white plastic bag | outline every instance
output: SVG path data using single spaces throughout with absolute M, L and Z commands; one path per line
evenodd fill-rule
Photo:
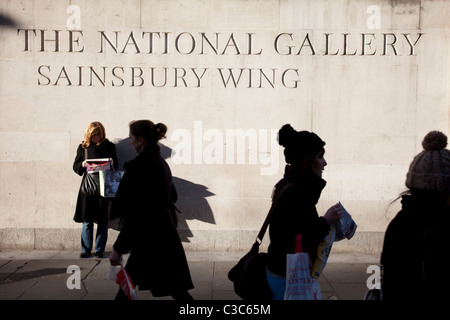
M 296 240 L 296 248 L 293 254 L 287 254 L 286 279 L 286 289 L 284 299 L 287 300 L 321 300 L 322 298 L 320 287 L 317 279 L 311 277 L 311 262 L 309 254 L 303 252 L 301 243 L 302 241 L 301 235 L 297 235 Z
M 108 272 L 106 276 L 106 279 L 109 280 L 116 281 L 117 277 L 117 273 L 120 271 L 120 267 L 111 265 Z

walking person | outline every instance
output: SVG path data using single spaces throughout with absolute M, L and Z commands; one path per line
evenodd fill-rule
M 108 232 L 108 216 L 111 203 L 109 199 L 104 198 L 100 196 L 99 191 L 95 194 L 86 194 L 80 185 L 77 201 L 75 214 L 73 218 L 75 222 L 82 223 L 81 244 L 81 258 L 87 258 L 91 256 L 91 252 L 93 248 L 93 237 L 94 223 L 97 223 L 97 229 L 95 241 L 95 255 L 99 258 L 103 257 L 107 240 Z M 115 145 L 106 138 L 105 128 L 100 122 L 96 121 L 89 124 L 84 134 L 84 139 L 78 147 L 75 159 L 73 165 L 74 172 L 83 177 L 82 184 L 88 174 L 93 175 L 94 180 L 98 185 L 98 173 L 87 173 L 87 159 L 109 158 L 115 170 L 118 166 Z
M 448 299 L 450 282 L 444 271 L 446 256 L 448 249 L 448 228 L 450 221 L 450 150 L 446 149 L 447 143 L 447 137 L 440 131 L 431 131 L 425 137 L 422 143 L 424 150 L 415 156 L 409 167 L 405 184 L 409 190 L 401 195 L 401 209 L 388 225 L 385 235 L 381 257 L 382 273 L 381 291 L 383 300 L 433 300 Z
M 162 123 L 155 124 L 147 119 L 130 122 L 130 144 L 138 154 L 136 158 L 124 164 L 126 171 L 119 186 L 113 206 L 113 217 L 122 217 L 123 221 L 122 229 L 114 245 L 110 260 L 111 265 L 120 265 L 123 254 L 131 252 L 125 268 L 134 284 L 141 290 L 151 290 L 152 296 L 171 296 L 176 300 L 192 300 L 192 296 L 188 292 L 193 286 L 188 265 L 183 247 L 176 228 L 176 218 L 173 204 L 178 198 L 173 184 L 171 171 L 165 160 L 161 156 L 158 141 L 166 136 L 167 127 Z M 120 288 L 116 300 L 127 299 L 124 293 Z
M 283 300 L 286 287 L 286 255 L 294 253 L 296 235 L 302 234 L 304 251 L 309 252 L 313 265 L 317 255 L 317 247 L 329 232 L 330 225 L 342 218 L 342 210 L 338 204 L 329 208 L 323 217 L 319 217 L 316 208 L 322 189 L 326 186 L 326 181 L 322 179 L 322 172 L 327 164 L 324 158 L 324 142 L 314 133 L 306 131 L 296 131 L 288 124 L 282 127 L 279 131 L 278 141 L 284 148 L 285 159 L 287 163 L 284 176 L 275 186 L 275 193 L 288 183 L 294 184 L 285 190 L 279 199 L 272 216 L 269 228 L 270 243 L 268 248 L 267 279 L 273 294 L 272 299 L 277 300 Z

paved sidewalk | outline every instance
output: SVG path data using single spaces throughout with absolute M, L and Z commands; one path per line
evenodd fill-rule
M 25 251 L 2 249 L 0 253 L 0 300 L 113 300 L 118 289 L 118 285 L 106 277 L 110 267 L 107 252 L 104 259 L 93 258 L 79 259 L 79 252 L 69 251 L 43 251 L 39 250 Z M 369 265 L 378 265 L 379 255 L 360 255 L 336 253 L 332 253 L 323 274 L 319 280 L 324 300 L 362 300 L 367 289 L 366 281 L 371 274 L 366 273 Z M 240 298 L 234 293 L 232 284 L 227 277 L 227 273 L 245 252 L 186 252 L 195 289 L 189 291 L 196 300 L 239 300 Z M 80 288 L 69 289 L 66 282 L 74 283 L 70 266 L 76 266 L 80 268 Z M 139 291 L 139 300 L 170 300 L 170 297 L 160 298 L 154 298 L 149 291 Z

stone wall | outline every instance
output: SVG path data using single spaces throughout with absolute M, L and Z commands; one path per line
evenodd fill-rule
M 76 149 L 89 122 L 100 121 L 105 125 L 108 138 L 117 144 L 120 165 L 135 156 L 127 141 L 130 120 L 145 119 L 164 123 L 169 127 L 168 137 L 163 142 L 162 153 L 171 167 L 180 196 L 180 232 L 188 250 L 246 250 L 251 244 L 269 208 L 273 185 L 282 177 L 284 166 L 283 150 L 276 142 L 276 133 L 283 124 L 289 123 L 298 130 L 314 131 L 325 140 L 327 166 L 324 175 L 327 183 L 318 206 L 320 214 L 340 200 L 358 223 L 358 231 L 354 239 L 337 244 L 336 249 L 366 252 L 379 252 L 386 227 L 399 208 L 399 203 L 389 204 L 403 191 L 406 172 L 414 155 L 421 151 L 421 139 L 430 130 L 449 132 L 449 5 L 446 1 L 274 0 L 231 0 L 153 1 L 149 0 L 55 1 L 36 0 L 16 1 L 0 0 L 0 14 L 16 24 L 0 28 L 0 247 L 27 248 L 78 249 L 80 228 L 72 219 L 81 178 L 71 170 Z M 109 247 L 117 234 L 111 231 Z

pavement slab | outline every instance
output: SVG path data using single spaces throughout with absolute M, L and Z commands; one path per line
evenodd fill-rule
M 60 250 L 43 250 L 0 250 L 0 300 L 113 300 L 118 290 L 118 285 L 113 281 L 106 278 L 110 269 L 108 257 L 109 253 L 105 253 L 105 258 L 100 259 L 93 257 L 86 259 L 80 259 L 79 252 Z M 233 290 L 233 284 L 227 279 L 228 272 L 246 252 L 200 252 L 186 252 L 191 274 L 195 287 L 190 293 L 197 300 L 240 300 Z M 323 300 L 362 300 L 367 289 L 366 281 L 369 275 L 367 271 L 368 265 L 377 264 L 378 256 L 357 256 L 351 255 L 331 255 L 327 265 L 319 279 Z M 171 300 L 171 297 L 153 297 L 149 291 L 138 291 L 139 300 Z M 72 268 L 79 268 L 80 288 L 75 287 L 75 272 Z M 124 255 L 124 262 L 126 263 L 128 255 Z

